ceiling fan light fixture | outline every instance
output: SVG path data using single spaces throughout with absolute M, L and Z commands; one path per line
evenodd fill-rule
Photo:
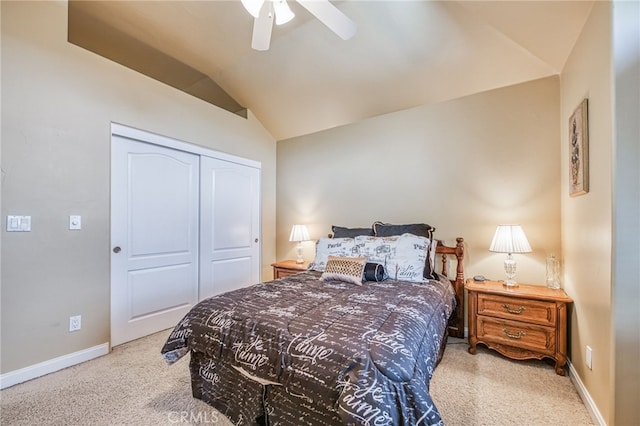
M 245 8 L 254 18 L 258 18 L 260 14 L 260 12 L 265 1 L 266 0 L 241 0 L 241 2 Z
M 295 15 L 288 5 L 287 0 L 241 0 L 242 4 L 251 15 L 255 16 L 253 28 L 251 47 L 255 50 L 264 51 L 269 49 L 274 20 L 276 25 L 282 25 L 292 20 Z M 354 36 L 358 25 L 348 17 L 328 0 L 296 0 L 298 4 L 308 11 L 342 39 L 347 40 Z
M 273 0 L 273 4 L 275 15 L 275 21 L 276 25 L 281 25 L 286 23 L 292 20 L 296 16 L 291 10 L 286 0 Z

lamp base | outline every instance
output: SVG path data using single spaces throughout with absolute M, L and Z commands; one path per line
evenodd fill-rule
M 513 288 L 518 287 L 518 283 L 513 280 L 510 280 L 508 279 L 503 282 L 503 285 L 509 288 Z
M 507 278 L 504 282 L 505 287 L 513 288 L 518 286 L 518 283 L 514 279 L 516 272 L 516 268 L 517 264 L 511 253 L 508 253 L 508 255 L 504 262 L 504 266 Z
M 297 252 L 296 264 L 300 264 L 304 263 L 304 260 L 302 254 L 302 245 L 299 241 L 296 248 Z

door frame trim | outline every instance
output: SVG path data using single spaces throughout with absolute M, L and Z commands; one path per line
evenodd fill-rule
M 261 163 L 256 161 L 204 147 L 177 139 L 138 129 L 117 123 L 111 122 L 111 138 L 115 135 L 135 140 L 146 143 L 149 143 L 190 153 L 203 156 L 211 157 L 255 168 L 261 170 Z

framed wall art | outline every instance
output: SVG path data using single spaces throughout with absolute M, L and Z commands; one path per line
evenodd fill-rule
M 583 99 L 570 117 L 569 122 L 569 170 L 570 174 L 569 179 L 569 193 L 572 197 L 585 194 L 589 191 L 589 182 L 588 127 L 588 99 Z

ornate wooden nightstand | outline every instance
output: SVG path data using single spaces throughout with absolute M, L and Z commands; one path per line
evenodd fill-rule
M 309 265 L 309 262 L 298 263 L 294 260 L 285 260 L 273 263 L 271 266 L 273 267 L 273 271 L 274 279 L 285 277 L 285 276 L 301 272 L 307 269 Z
M 496 281 L 477 282 L 469 278 L 464 285 L 468 292 L 469 353 L 476 354 L 476 343 L 481 343 L 512 359 L 551 358 L 555 360 L 555 372 L 564 376 L 567 350 L 567 305 L 573 301 L 560 289 L 552 289 L 542 286 L 521 284 L 513 288 L 504 286 L 502 282 Z

